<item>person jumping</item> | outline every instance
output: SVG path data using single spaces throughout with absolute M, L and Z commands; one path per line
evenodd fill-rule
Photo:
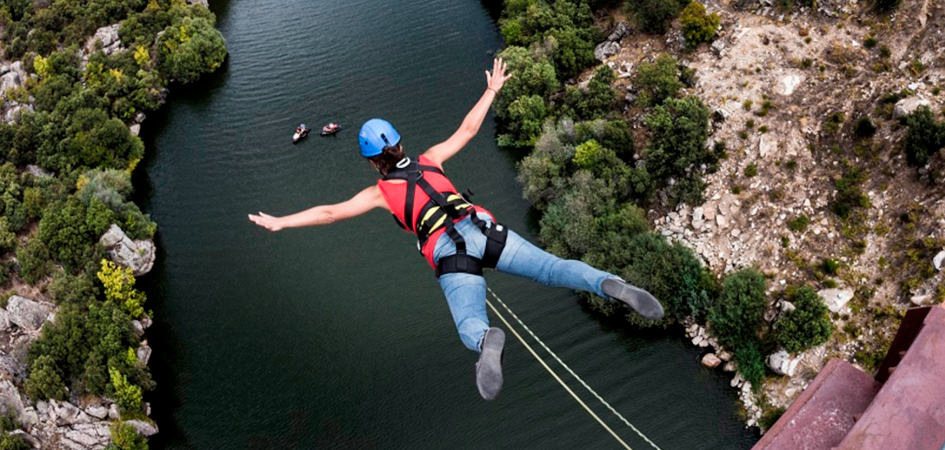
M 506 335 L 500 328 L 490 327 L 486 311 L 486 282 L 482 275 L 485 268 L 530 279 L 546 285 L 595 293 L 605 299 L 620 301 L 645 318 L 660 319 L 664 313 L 661 304 L 646 291 L 631 285 L 615 275 L 596 269 L 581 261 L 565 260 L 544 251 L 497 222 L 491 213 L 461 196 L 443 172 L 443 164 L 465 147 L 477 133 L 494 99 L 511 75 L 501 58 L 496 58 L 491 72 L 486 70 L 487 89 L 454 133 L 449 139 L 430 148 L 414 160 L 405 155 L 401 137 L 390 123 L 381 119 L 371 119 L 364 123 L 358 136 L 361 153 L 383 177 L 347 201 L 330 205 L 320 205 L 282 218 L 265 214 L 249 215 L 250 221 L 271 231 L 293 228 L 329 224 L 362 215 L 377 207 L 392 213 L 401 227 L 417 235 L 420 252 L 434 269 L 462 342 L 468 349 L 480 353 L 475 368 L 476 383 L 481 396 L 488 401 L 497 397 L 503 384 L 501 363 Z

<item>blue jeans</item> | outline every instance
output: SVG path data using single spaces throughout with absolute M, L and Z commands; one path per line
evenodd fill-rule
M 496 270 L 536 281 L 545 285 L 595 293 L 604 298 L 609 298 L 600 290 L 603 280 L 616 276 L 596 269 L 580 261 L 563 259 L 545 252 L 509 229 L 506 245 L 497 265 Z M 486 311 L 486 282 L 482 276 L 463 273 L 452 273 L 439 277 L 439 283 L 447 299 L 451 313 L 463 344 L 471 350 L 478 352 L 480 340 L 490 325 Z M 468 217 L 453 225 L 466 241 L 467 254 L 481 259 L 485 248 L 486 238 Z M 438 262 L 440 258 L 455 254 L 456 247 L 445 232 L 438 239 L 434 248 L 434 262 Z M 481 213 L 477 216 L 486 222 L 492 222 L 488 215 Z

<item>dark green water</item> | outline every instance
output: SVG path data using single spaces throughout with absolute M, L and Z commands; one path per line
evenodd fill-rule
M 139 199 L 159 224 L 159 263 L 143 281 L 156 322 L 149 334 L 158 389 L 149 399 L 162 432 L 152 440 L 152 448 L 186 449 L 381 448 L 534 449 L 619 448 L 515 340 L 506 348 L 506 389 L 496 402 L 481 401 L 473 383 L 475 355 L 461 346 L 440 290 L 409 236 L 399 231 L 386 213 L 378 212 L 330 227 L 270 233 L 251 224 L 245 214 L 260 211 L 281 215 L 320 203 L 342 201 L 377 178 L 357 154 L 356 131 L 362 121 L 378 115 L 395 123 L 409 148 L 420 151 L 448 136 L 484 89 L 483 71 L 502 42 L 485 8 L 475 0 L 346 1 L 213 1 L 231 55 L 225 67 L 194 86 L 173 88 L 171 102 L 147 120 L 144 136 L 150 155 L 136 182 Z M 736 398 L 726 376 L 700 367 L 701 352 L 682 339 L 680 330 L 645 335 L 604 320 L 580 305 L 572 293 L 497 274 L 488 274 L 490 284 L 553 349 L 633 423 L 664 449 L 748 449 L 758 437 L 737 418 Z M 473 187 L 478 199 L 507 224 L 528 235 L 528 207 L 514 178 L 514 161 L 494 146 L 494 124 L 490 118 L 469 148 L 446 166 L 457 185 Z M 293 147 L 290 134 L 300 120 L 317 127 L 333 119 L 347 128 L 335 138 L 312 137 Z M 631 430 L 596 408 L 634 449 L 648 448 Z

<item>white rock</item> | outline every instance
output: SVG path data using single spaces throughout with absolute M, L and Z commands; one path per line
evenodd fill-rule
M 117 404 L 111 404 L 109 408 L 108 417 L 112 420 L 118 420 L 120 417 L 120 412 L 119 408 Z
M 721 364 L 722 361 L 716 355 L 712 353 L 707 353 L 702 359 L 701 364 L 708 368 L 714 368 Z
M 767 358 L 767 365 L 776 373 L 780 375 L 793 376 L 800 361 L 800 358 L 792 359 L 789 353 L 782 349 Z
M 911 303 L 917 306 L 924 306 L 928 304 L 932 298 L 932 294 L 926 294 L 924 295 L 917 295 L 910 298 Z
M 140 124 L 133 124 L 129 126 L 129 132 L 135 136 L 137 136 L 140 134 L 141 126 Z
M 793 303 L 786 301 L 782 301 L 780 307 L 782 314 L 786 314 L 796 310 L 795 304 L 794 306 Z
M 799 75 L 789 75 L 781 79 L 782 91 L 782 95 L 788 96 L 792 94 L 795 90 L 798 85 L 802 82 L 803 78 Z
M 737 364 L 733 361 L 727 361 L 723 366 L 722 370 L 725 372 L 735 372 L 737 369 Z
M 98 419 L 104 419 L 108 417 L 108 409 L 103 406 L 99 405 L 91 405 L 85 409 L 85 412 L 91 416 Z
M 917 97 L 908 97 L 897 102 L 895 105 L 893 113 L 893 119 L 899 119 L 912 113 L 921 106 L 931 106 L 930 101 Z
M 9 321 L 25 330 L 33 331 L 41 328 L 47 317 L 50 311 L 50 308 L 40 303 L 30 299 L 16 295 L 10 297 L 6 309 L 9 314 Z
M 853 289 L 847 288 L 845 289 L 827 289 L 818 291 L 818 295 L 822 298 L 829 310 L 838 314 L 853 297 L 854 293 Z
M 140 420 L 131 420 L 123 422 L 127 425 L 134 427 L 139 434 L 145 436 L 151 436 L 158 433 L 158 429 L 156 425 L 152 423 L 147 422 Z
M 99 243 L 106 248 L 111 259 L 118 264 L 127 267 L 131 267 L 134 271 L 134 276 L 139 276 L 148 272 L 153 266 L 156 253 L 154 243 L 149 240 L 132 241 L 117 225 L 112 224 L 108 230 L 100 238 Z
M 692 339 L 692 344 L 697 346 L 701 344 L 704 340 L 705 339 L 701 336 L 696 336 L 696 337 Z
M 933 257 L 933 264 L 936 270 L 937 270 L 941 271 L 943 266 L 943 261 L 945 261 L 945 249 L 937 254 Z
M 147 344 L 142 344 L 136 351 L 136 355 L 139 362 L 144 363 L 142 364 L 147 365 L 152 352 L 152 350 Z
M 728 225 L 728 221 L 725 216 L 721 215 L 717 215 L 716 218 L 716 223 L 719 227 L 720 228 L 726 228 Z

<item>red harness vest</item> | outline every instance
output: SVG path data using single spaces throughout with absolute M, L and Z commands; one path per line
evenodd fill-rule
M 432 267 L 436 269 L 433 259 L 433 250 L 438 239 L 447 229 L 446 222 L 451 219 L 433 200 L 425 190 L 414 188 L 410 217 L 407 217 L 408 187 L 411 183 L 397 180 L 380 179 L 378 185 L 389 208 L 403 228 L 417 235 L 420 251 Z M 417 161 L 422 171 L 422 177 L 435 191 L 440 193 L 458 210 L 468 209 L 473 206 L 460 196 L 453 185 L 443 173 L 441 168 L 424 156 L 419 156 Z M 477 205 L 476 212 L 484 212 L 492 218 L 492 214 Z M 463 220 L 465 216 L 452 219 L 453 223 Z

